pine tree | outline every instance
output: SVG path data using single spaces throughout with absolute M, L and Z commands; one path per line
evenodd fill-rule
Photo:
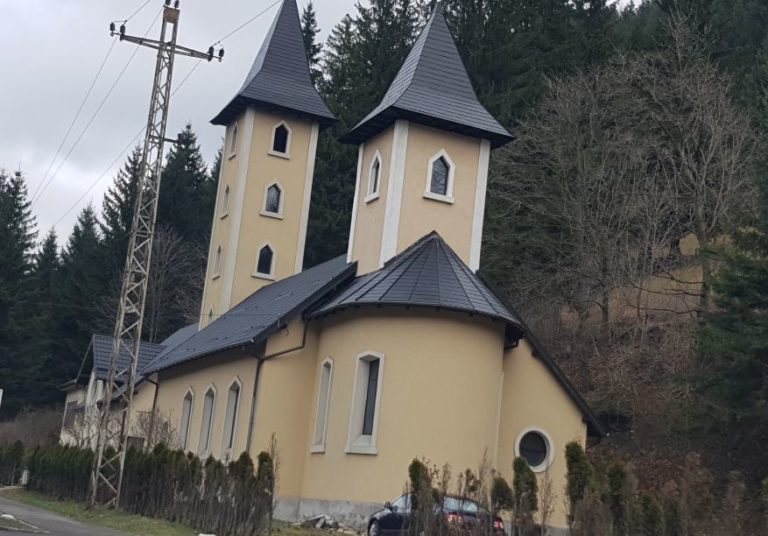
M 102 203 L 101 222 L 100 227 L 103 238 L 104 249 L 106 257 L 105 262 L 105 267 L 110 273 L 110 277 L 116 278 L 119 292 L 119 280 L 124 268 L 134 212 L 138 185 L 140 180 L 142 157 L 141 148 L 136 147 L 130 155 L 124 165 L 115 178 L 113 184 L 106 193 Z
M 49 372 L 64 381 L 75 377 L 93 333 L 111 334 L 114 323 L 114 302 L 109 301 L 110 307 L 105 307 L 104 297 L 107 296 L 110 282 L 102 264 L 104 257 L 103 244 L 99 235 L 99 225 L 92 207 L 87 205 L 80 213 L 62 256 L 61 281 L 57 295 L 56 319 L 54 333 L 55 361 L 51 363 Z
M 53 342 L 56 325 L 56 316 L 58 308 L 57 298 L 61 282 L 61 266 L 58 249 L 57 236 L 52 229 L 46 236 L 36 255 L 30 277 L 30 281 L 34 294 L 34 336 L 29 337 L 27 351 L 33 362 L 34 379 L 29 385 L 32 403 L 36 406 L 52 404 L 60 401 L 60 394 L 57 387 L 67 379 L 54 376 L 51 371 L 57 359 Z
M 162 174 L 157 222 L 169 226 L 180 236 L 191 243 L 207 247 L 210 234 L 210 225 L 215 199 L 215 183 L 211 181 L 194 132 L 190 124 L 179 133 L 177 143 L 173 145 L 168 155 Z
M 322 50 L 322 45 L 317 42 L 317 36 L 321 30 L 318 27 L 315 9 L 311 0 L 302 11 L 301 16 L 301 27 L 305 50 L 310 68 L 310 73 L 313 83 L 317 86 L 322 75 L 320 67 L 320 58 Z
M 0 409 L 0 417 L 14 414 L 30 403 L 27 391 L 30 377 L 28 357 L 25 351 L 25 344 L 34 327 L 30 319 L 35 306 L 31 299 L 31 291 L 29 278 L 33 263 L 33 251 L 36 232 L 26 185 L 21 171 L 11 175 L 0 169 L 0 376 L 1 388 L 5 389 L 3 405 Z

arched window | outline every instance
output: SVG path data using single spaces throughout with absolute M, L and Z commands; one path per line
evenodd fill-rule
M 220 274 L 222 259 L 222 248 L 220 244 L 217 249 L 214 264 L 214 275 L 213 273 L 214 278 L 219 276 Z
M 239 124 L 235 123 L 232 128 L 230 136 L 229 145 L 229 156 L 232 157 L 236 155 L 238 138 L 238 125 Z
M 241 386 L 239 381 L 235 380 L 229 388 L 227 401 L 224 432 L 223 443 L 223 448 L 226 454 L 230 454 L 233 447 L 236 433 L 236 423 L 239 406 Z
M 353 387 L 353 403 L 349 426 L 349 436 L 346 452 L 350 453 L 371 454 L 377 454 L 377 439 L 378 419 L 381 395 L 384 355 L 374 352 L 365 352 L 357 357 L 357 369 Z
M 180 443 L 183 450 L 188 450 L 189 432 L 192 412 L 193 398 L 193 394 L 191 390 L 186 393 L 186 394 L 183 400 L 182 405 L 180 429 Z
M 256 267 L 256 272 L 258 275 L 271 277 L 273 276 L 274 258 L 274 253 L 272 249 L 269 245 L 265 245 L 259 250 Z
M 452 161 L 445 151 L 441 151 L 429 160 L 427 183 L 427 189 L 425 193 L 425 197 L 446 202 L 453 202 L 453 187 L 455 167 Z
M 288 157 L 290 153 L 291 130 L 285 122 L 282 122 L 274 127 L 273 132 L 270 154 L 283 157 Z
M 215 392 L 212 386 L 207 391 L 204 398 L 202 419 L 198 449 L 198 455 L 204 457 L 210 453 L 210 448 L 211 430 L 213 426 L 213 421 L 215 398 Z
M 380 193 L 381 163 L 381 156 L 378 150 L 371 163 L 369 174 L 368 192 L 366 198 L 366 202 L 370 202 L 379 197 Z
M 276 182 L 266 188 L 265 195 L 265 199 L 263 213 L 270 216 L 278 216 L 282 215 L 283 195 L 282 189 L 280 187 Z
M 228 215 L 228 211 L 230 194 L 230 189 L 228 185 L 225 188 L 222 199 L 221 208 L 220 214 L 222 218 Z
M 208 314 L 208 324 L 210 324 L 213 320 L 214 316 L 214 312 L 213 307 L 211 307 Z
M 321 370 L 314 435 L 312 449 L 313 452 L 324 452 L 325 448 L 325 441 L 330 394 L 332 378 L 333 362 L 329 357 L 323 363 Z

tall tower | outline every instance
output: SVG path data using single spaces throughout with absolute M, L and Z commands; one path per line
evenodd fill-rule
M 316 150 L 319 131 L 334 122 L 334 118 L 313 85 L 303 42 L 296 0 L 284 0 L 243 86 L 225 108 L 212 120 L 213 124 L 227 126 L 208 260 L 200 322 L 201 328 L 263 286 L 301 271 L 302 267 Z
M 473 271 L 479 267 L 489 156 L 490 150 L 507 142 L 512 137 L 479 102 L 438 3 L 436 8 L 380 104 L 344 137 L 343 141 L 360 144 L 357 171 L 357 179 L 347 260 L 358 260 L 360 273 L 366 273 L 376 269 L 424 235 L 436 229 Z

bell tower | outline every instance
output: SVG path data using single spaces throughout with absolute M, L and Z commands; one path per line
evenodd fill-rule
M 510 134 L 479 102 L 438 2 L 434 11 L 380 104 L 341 140 L 359 145 L 356 192 L 354 200 L 348 252 L 348 261 L 358 261 L 359 273 L 366 273 L 377 269 L 394 256 L 431 231 L 437 231 L 473 271 L 479 267 L 489 157 L 491 149 L 502 145 L 511 139 Z
M 211 123 L 226 126 L 225 144 L 219 178 L 200 320 L 201 328 L 263 286 L 302 271 L 316 149 L 319 131 L 333 123 L 335 119 L 313 85 L 303 42 L 296 0 L 284 0 L 242 88 Z

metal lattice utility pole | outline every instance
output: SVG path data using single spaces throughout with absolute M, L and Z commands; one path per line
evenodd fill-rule
M 213 46 L 205 54 L 176 44 L 180 11 L 178 0 L 172 8 L 169 0 L 164 1 L 160 39 L 154 40 L 126 35 L 124 22 L 117 32 L 112 22 L 111 35 L 126 41 L 158 50 L 156 67 L 144 143 L 141 170 L 115 328 L 109 373 L 101 402 L 95 460 L 91 478 L 91 503 L 115 507 L 119 502 L 129 435 L 131 428 L 131 409 L 136 377 L 158 201 L 164 142 L 169 141 L 165 137 L 175 55 L 183 55 L 210 61 L 214 58 Z M 217 59 L 222 60 L 224 50 L 220 50 Z

